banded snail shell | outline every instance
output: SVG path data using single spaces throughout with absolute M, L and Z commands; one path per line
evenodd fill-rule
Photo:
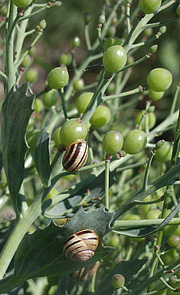
M 70 236 L 68 240 L 66 242 L 64 246 L 63 251 L 66 257 L 69 259 L 73 261 L 83 262 L 93 257 L 95 251 L 98 247 L 99 243 L 99 239 L 96 233 L 92 230 L 88 229 L 84 229 L 77 232 Z
M 69 172 L 75 172 L 82 167 L 86 163 L 88 155 L 88 145 L 86 141 L 82 140 L 80 141 L 76 141 L 71 144 L 68 146 L 67 147 L 62 161 L 64 169 Z
M 74 281 L 78 281 L 79 282 L 85 281 L 91 277 L 92 277 L 93 274 L 97 272 L 97 269 L 98 267 L 96 262 L 93 263 L 83 268 L 72 273 L 71 276 Z

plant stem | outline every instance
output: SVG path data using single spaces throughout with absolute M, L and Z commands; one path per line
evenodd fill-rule
M 121 93 L 113 95 L 105 96 L 102 97 L 103 102 L 110 100 L 111 100 L 119 98 L 124 97 L 138 93 L 142 92 L 141 87 L 141 86 L 138 87 L 132 90 L 130 90 L 126 92 Z M 138 101 L 140 100 L 136 98 L 135 100 Z
M 91 50 L 91 43 L 89 33 L 89 24 L 86 24 L 85 27 L 85 32 L 84 30 L 85 34 L 85 39 L 88 51 Z
M 41 213 L 42 195 L 40 194 L 35 200 L 34 202 L 29 208 L 25 216 L 19 218 L 15 223 L 13 229 L 10 234 L 6 243 L 0 255 L 0 279 L 2 279 L 14 255 L 21 241 L 25 234 L 29 229 L 32 224 Z
M 158 219 L 150 219 L 132 220 L 116 220 L 113 227 L 113 230 L 117 231 L 121 229 L 119 228 L 141 228 L 154 226 L 158 226 L 165 220 L 162 218 Z M 180 218 L 172 218 L 168 224 L 169 225 L 178 225 L 180 222 Z
M 17 11 L 17 10 L 14 4 L 10 1 L 9 15 L 8 19 L 6 35 L 6 74 L 8 78 L 7 83 L 7 94 L 11 89 L 12 87 L 15 83 L 15 70 L 13 65 L 14 63 L 14 28 L 13 24 L 16 17 Z M 10 31 L 11 29 L 11 34 L 9 33 Z
M 68 118 L 68 117 L 65 104 L 64 93 L 64 89 L 62 86 L 60 90 L 61 96 L 62 106 L 64 114 L 65 119 L 67 122 Z
M 127 30 L 128 34 L 129 34 L 131 29 L 130 18 L 130 9 L 131 5 L 128 3 L 126 3 L 126 16 Z
M 104 203 L 106 208 L 109 209 L 109 172 L 110 164 L 110 160 L 111 159 L 107 158 L 105 160 L 105 194 Z

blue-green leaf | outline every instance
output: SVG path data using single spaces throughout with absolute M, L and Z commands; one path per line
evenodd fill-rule
M 46 129 L 43 129 L 40 134 L 37 141 L 34 155 L 34 159 L 36 168 L 39 175 L 44 186 L 49 186 L 50 184 L 50 176 L 51 168 L 50 170 L 49 151 L 49 135 L 46 131 Z
M 102 258 L 108 254 L 112 249 L 103 247 L 102 242 L 103 235 L 110 231 L 110 223 L 114 214 L 112 213 L 106 212 L 104 208 L 100 208 L 87 213 L 81 208 L 75 215 L 64 227 L 59 227 L 52 223 L 47 227 L 43 229 L 39 229 L 32 234 L 28 234 L 25 236 L 20 244 L 15 256 L 14 265 L 14 275 L 4 280 L 0 281 L 0 294 L 7 292 L 18 286 L 30 278 L 46 276 L 58 276 L 75 271 Z M 79 230 L 88 228 L 92 229 L 99 235 L 100 241 L 98 248 L 95 252 L 95 255 L 90 259 L 85 262 L 78 262 L 72 261 L 66 258 L 63 252 L 63 248 L 66 241 L 69 236 Z
M 2 124 L 1 135 L 2 147 L 3 163 L 7 179 L 7 182 L 12 200 L 15 208 L 16 208 L 16 197 L 18 193 L 23 180 L 25 171 L 24 164 L 24 160 L 27 149 L 25 138 L 26 129 L 31 115 L 33 111 L 32 106 L 35 95 L 27 95 L 28 87 L 28 83 L 25 83 L 19 88 L 15 85 L 8 94 L 2 106 Z

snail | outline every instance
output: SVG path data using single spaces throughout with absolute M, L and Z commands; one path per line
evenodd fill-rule
M 77 232 L 71 235 L 66 242 L 64 246 L 63 251 L 66 257 L 71 260 L 74 261 L 83 262 L 93 257 L 94 255 L 94 251 L 98 248 L 99 242 L 99 238 L 95 232 L 93 230 L 89 229 L 85 229 Z
M 88 145 L 86 141 L 82 140 L 78 141 L 76 141 L 67 146 L 66 151 L 63 158 L 63 161 L 62 161 L 64 169 L 69 172 L 75 172 L 82 167 L 86 163 L 88 155 Z
M 74 281 L 76 281 L 80 282 L 85 281 L 92 277 L 93 274 L 97 272 L 97 268 L 98 268 L 96 261 L 95 263 L 93 263 L 83 268 L 72 273 L 71 276 Z

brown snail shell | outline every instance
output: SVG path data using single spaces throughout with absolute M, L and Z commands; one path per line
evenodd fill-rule
M 83 268 L 72 273 L 71 276 L 74 281 L 76 281 L 80 282 L 85 281 L 92 277 L 93 274 L 97 272 L 97 263 L 95 262 Z
M 75 172 L 81 168 L 86 163 L 88 155 L 88 145 L 86 141 L 82 140 L 80 141 L 78 141 L 74 142 L 68 146 L 67 147 L 62 161 L 64 169 L 69 172 Z
M 93 257 L 95 251 L 98 247 L 99 243 L 99 238 L 96 233 L 92 230 L 88 229 L 84 229 L 77 232 L 70 236 L 66 242 L 64 246 L 63 251 L 66 257 L 71 260 L 74 261 L 83 262 Z

